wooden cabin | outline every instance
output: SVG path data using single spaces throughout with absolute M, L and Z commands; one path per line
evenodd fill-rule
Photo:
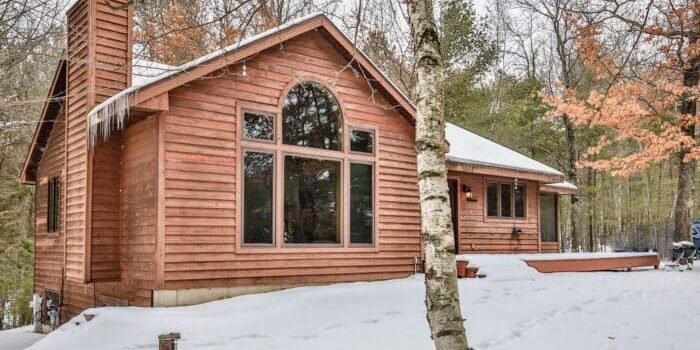
M 77 0 L 67 12 L 67 58 L 60 62 L 22 174 L 23 183 L 36 185 L 35 292 L 52 301 L 47 307 L 59 307 L 62 323 L 89 307 L 108 305 L 169 306 L 193 304 L 225 297 L 302 285 L 404 277 L 420 269 L 422 259 L 414 136 L 415 106 L 323 15 L 307 16 L 178 67 L 132 59 L 131 7 L 126 0 L 116 9 L 104 0 Z M 541 242 L 539 214 L 544 185 L 562 181 L 561 173 L 543 175 L 526 169 L 506 170 L 494 164 L 486 166 L 450 159 L 450 177 L 458 215 L 459 252 L 558 251 L 558 244 Z M 526 191 L 527 213 L 524 218 L 492 218 L 483 206 L 492 181 L 508 182 L 516 178 Z M 471 190 L 471 200 L 465 197 L 464 185 Z M 515 226 L 523 230 L 518 236 L 510 233 Z

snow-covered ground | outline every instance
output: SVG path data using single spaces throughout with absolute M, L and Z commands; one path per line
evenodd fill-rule
M 244 296 L 195 306 L 172 308 L 102 308 L 85 311 L 97 315 L 88 323 L 83 316 L 78 316 L 34 345 L 31 349 L 156 349 L 158 334 L 176 331 L 183 335 L 178 349 L 432 349 L 425 317 L 423 275 L 388 281 L 298 288 L 272 293 Z M 471 345 L 477 350 L 494 349 L 583 350 L 598 349 L 683 349 L 696 347 L 698 335 L 696 326 L 700 321 L 700 271 L 636 270 L 632 272 L 609 272 L 540 274 L 526 266 L 517 256 L 469 256 L 470 264 L 479 266 L 488 273 L 488 278 L 459 280 L 462 306 Z
M 45 336 L 42 334 L 33 333 L 33 326 L 27 326 L 23 327 L 0 331 L 0 349 L 5 350 L 19 350 L 24 349 Z

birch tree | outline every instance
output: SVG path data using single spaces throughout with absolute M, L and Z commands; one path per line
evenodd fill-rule
M 439 35 L 434 18 L 432 0 L 414 0 L 409 3 L 409 16 L 416 61 L 416 73 L 415 100 L 417 108 L 416 133 L 417 166 L 421 213 L 421 226 L 426 260 L 425 265 L 425 276 L 427 317 L 435 347 L 439 350 L 452 349 L 469 349 L 460 308 L 456 271 L 455 248 L 447 182 L 444 149 L 444 120 L 442 100 L 445 77 L 442 62 Z

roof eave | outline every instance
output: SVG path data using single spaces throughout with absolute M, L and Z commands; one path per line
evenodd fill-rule
M 129 89 L 129 93 L 133 93 L 133 98 L 129 99 L 129 106 L 134 107 L 144 102 L 178 87 L 230 65 L 237 63 L 255 54 L 310 31 L 322 28 L 354 59 L 358 62 L 362 68 L 367 70 L 372 77 L 399 105 L 411 123 L 415 122 L 416 111 L 415 107 L 408 97 L 361 51 L 355 47 L 349 39 L 323 14 L 317 14 L 274 32 L 251 41 L 203 61 L 197 64 L 142 86 Z
M 41 132 L 48 124 L 45 123 L 51 104 L 59 102 L 53 100 L 55 97 L 60 95 L 60 93 L 57 89 L 62 76 L 65 72 L 66 66 L 66 59 L 61 59 L 55 72 L 50 89 L 49 90 L 38 121 L 35 128 L 31 143 L 26 154 L 22 172 L 20 179 L 20 183 L 27 185 L 33 185 L 37 182 L 35 178 L 30 178 L 29 172 L 29 168 L 33 163 L 34 156 L 38 151 L 37 146 Z M 65 92 L 65 86 L 63 86 L 63 92 Z M 36 161 L 40 161 L 41 156 Z
M 454 170 L 458 170 L 455 166 L 459 167 L 460 165 L 472 168 L 503 170 L 518 173 L 529 174 L 537 176 L 538 179 L 547 179 L 546 182 L 560 182 L 565 180 L 565 175 L 560 172 L 549 172 L 539 171 L 532 169 L 527 169 L 523 168 L 491 163 L 467 160 L 448 156 L 446 159 L 447 163 L 453 164 Z

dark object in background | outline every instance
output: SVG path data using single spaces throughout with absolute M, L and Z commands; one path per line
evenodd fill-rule
M 692 234 L 693 244 L 694 244 L 696 248 L 700 246 L 700 219 L 694 219 L 692 223 Z M 696 252 L 696 256 L 700 259 L 700 252 Z
M 683 265 L 688 269 L 692 270 L 693 260 L 696 254 L 696 249 L 695 245 L 691 242 L 685 241 L 675 242 L 674 241 L 673 245 L 671 257 L 671 261 L 666 265 L 672 268 L 678 268 Z

